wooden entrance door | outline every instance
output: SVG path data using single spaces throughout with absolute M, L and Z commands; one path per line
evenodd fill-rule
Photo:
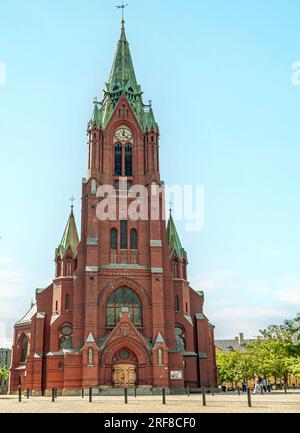
M 136 366 L 131 364 L 118 364 L 113 367 L 113 383 L 115 388 L 131 388 L 135 387 L 136 383 Z

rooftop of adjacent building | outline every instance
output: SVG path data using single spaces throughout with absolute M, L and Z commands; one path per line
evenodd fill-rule
M 219 349 L 224 352 L 228 352 L 236 350 L 242 350 L 245 345 L 249 342 L 253 340 L 249 339 L 245 339 L 243 333 L 238 333 L 240 334 L 233 339 L 215 339 L 215 346 Z

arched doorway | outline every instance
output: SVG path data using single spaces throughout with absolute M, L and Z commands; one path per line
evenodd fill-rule
M 114 354 L 112 365 L 112 384 L 114 388 L 134 388 L 137 384 L 137 373 L 138 375 L 137 366 L 138 362 L 136 357 L 133 352 L 126 348 L 123 348 Z

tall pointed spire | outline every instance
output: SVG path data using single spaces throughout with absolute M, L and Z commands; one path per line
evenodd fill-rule
M 142 98 L 142 92 L 141 87 L 137 81 L 129 46 L 126 35 L 124 18 L 122 19 L 121 26 L 121 34 L 117 46 L 111 70 L 109 78 L 105 86 L 104 92 L 104 96 L 101 103 L 95 104 L 92 117 L 88 125 L 90 127 L 96 126 L 105 129 L 114 112 L 119 101 L 123 95 L 125 95 L 143 131 L 152 129 L 158 132 L 158 125 L 155 120 L 154 114 L 151 105 L 144 105 Z M 120 8 L 126 6 L 122 5 Z
M 131 91 L 131 93 L 137 94 L 141 93 L 141 88 L 137 82 L 133 64 L 128 41 L 127 41 L 125 29 L 125 22 L 126 21 L 122 20 L 121 27 L 121 34 L 118 43 L 109 79 L 106 85 L 106 91 L 109 92 Z
M 73 203 L 71 206 L 71 210 L 69 218 L 66 225 L 62 239 L 57 249 L 56 250 L 56 257 L 59 253 L 62 260 L 63 256 L 64 257 L 69 248 L 70 248 L 74 257 L 76 257 L 77 253 L 77 249 L 79 242 L 79 240 L 77 228 L 73 211 Z

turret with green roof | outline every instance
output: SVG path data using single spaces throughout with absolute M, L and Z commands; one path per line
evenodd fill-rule
M 70 249 L 74 257 L 78 256 L 77 255 L 77 250 L 79 242 L 79 240 L 77 228 L 73 211 L 73 207 L 72 205 L 70 215 L 66 225 L 62 239 L 57 249 L 56 250 L 55 256 L 57 257 L 59 254 L 61 259 L 63 259 L 69 249 Z
M 143 131 L 150 130 L 158 131 L 158 125 L 155 119 L 151 104 L 147 105 L 143 103 L 141 86 L 137 82 L 128 42 L 126 37 L 124 20 L 122 20 L 121 34 L 118 43 L 109 79 L 105 86 L 104 92 L 104 96 L 101 103 L 96 101 L 92 118 L 89 124 L 90 127 L 95 126 L 105 129 L 121 97 L 125 95 Z
M 175 252 L 181 261 L 184 255 L 184 250 L 181 244 L 181 242 L 171 213 L 170 211 L 170 215 L 167 227 L 167 241 L 170 251 L 170 256 L 172 256 L 174 252 Z

